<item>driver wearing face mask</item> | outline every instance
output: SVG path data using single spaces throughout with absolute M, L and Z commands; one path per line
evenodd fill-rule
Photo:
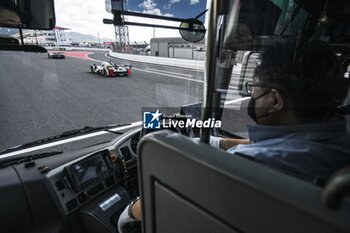
M 247 114 L 258 124 L 254 125 L 248 125 L 249 139 L 234 139 L 214 137 L 210 137 L 210 144 L 215 147 L 226 150 L 231 154 L 245 157 L 278 170 L 309 181 L 322 186 L 329 176 L 338 170 L 350 164 L 350 137 L 348 133 L 345 118 L 338 113 L 341 105 L 346 97 L 349 86 L 349 79 L 343 78 L 346 68 L 341 66 L 336 56 L 328 50 L 327 45 L 321 42 L 311 42 L 297 49 L 287 44 L 280 44 L 270 47 L 263 53 L 260 65 L 256 68 L 253 81 L 246 84 L 246 90 L 252 94 L 248 105 Z M 119 220 L 118 226 L 121 233 L 128 224 L 141 221 L 142 217 L 140 198 L 130 204 L 124 211 Z
M 338 114 L 339 108 L 346 97 L 349 85 L 349 79 L 343 78 L 347 68 L 342 66 L 334 53 L 330 52 L 326 44 L 316 41 L 305 44 L 297 50 L 289 44 L 280 44 L 272 46 L 263 53 L 260 65 L 256 68 L 253 81 L 246 83 L 246 90 L 252 94 L 247 111 L 249 115 L 258 125 L 248 125 L 249 138 L 250 144 L 246 141 L 239 142 L 235 139 L 211 138 L 211 145 L 224 149 L 233 154 L 240 155 L 284 172 L 321 185 L 336 171 L 350 163 L 350 139 L 344 117 Z

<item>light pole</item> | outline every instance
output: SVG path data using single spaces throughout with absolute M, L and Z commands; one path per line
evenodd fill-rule
M 36 45 L 38 45 L 38 41 L 37 34 L 36 30 L 34 30 L 35 39 L 36 41 Z
M 101 47 L 100 38 L 99 33 L 97 33 L 98 35 L 98 39 L 99 47 Z

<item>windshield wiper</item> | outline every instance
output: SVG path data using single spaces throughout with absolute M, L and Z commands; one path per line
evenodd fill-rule
M 125 126 L 131 124 L 114 124 L 112 125 L 95 127 L 87 126 L 83 127 L 83 128 L 66 131 L 60 134 L 41 139 L 27 143 L 6 149 L 5 151 L 0 152 L 0 155 L 20 149 L 29 147 L 43 144 L 65 138 L 73 137 L 74 136 L 81 135 L 98 131 L 106 131 L 110 133 L 117 134 L 119 135 L 123 133 L 115 131 L 113 131 L 109 130 L 113 128 Z
M 92 133 L 90 132 L 99 131 L 105 131 L 116 134 L 122 134 L 122 133 L 109 130 L 116 127 L 120 127 L 125 126 L 130 124 L 114 124 L 112 125 L 95 127 L 87 126 L 83 127 L 83 128 L 66 131 L 54 137 L 62 138 L 66 138 L 71 136 L 75 136 L 79 134 Z
M 23 163 L 28 163 L 33 161 L 33 160 L 47 157 L 63 153 L 63 151 L 54 151 L 50 152 L 46 152 L 32 155 L 21 156 L 18 156 L 7 159 L 2 160 L 0 163 L 0 169 L 3 168 L 13 165 Z

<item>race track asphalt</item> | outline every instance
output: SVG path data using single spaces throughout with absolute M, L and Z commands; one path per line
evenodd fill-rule
M 46 54 L 0 51 L 0 58 L 0 151 L 13 146 L 61 133 L 65 131 L 80 128 L 86 126 L 99 126 L 120 123 L 129 123 L 141 120 L 142 108 L 147 107 L 178 107 L 182 105 L 200 101 L 203 94 L 203 72 L 199 71 L 179 68 L 118 60 L 106 57 L 104 52 L 95 52 L 87 57 L 83 56 L 77 57 L 66 56 L 66 59 L 48 59 Z M 88 59 L 90 58 L 100 61 L 105 61 L 111 59 L 118 63 L 131 63 L 134 67 L 131 77 L 124 77 L 108 78 L 89 73 L 90 64 L 99 62 Z

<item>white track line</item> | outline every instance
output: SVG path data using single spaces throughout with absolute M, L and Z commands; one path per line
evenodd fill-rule
M 90 60 L 98 62 L 102 62 L 102 61 L 94 59 L 88 56 L 89 55 L 94 54 L 96 53 L 90 53 L 92 54 L 87 54 L 84 56 L 88 59 L 86 60 Z
M 155 69 L 149 68 L 145 68 L 148 70 L 160 72 L 164 73 L 177 75 L 182 76 L 188 77 L 189 78 L 193 78 L 193 75 L 186 74 L 180 73 L 175 72 L 165 71 L 162 70 L 162 71 Z
M 203 80 L 199 80 L 187 78 L 180 77 L 182 76 L 172 75 L 173 74 L 178 74 L 189 77 L 193 77 L 194 76 L 190 75 L 178 73 L 167 71 L 153 69 L 149 68 L 145 69 L 136 68 L 132 68 L 132 69 L 144 72 L 148 72 L 149 73 L 165 75 L 166 76 L 175 78 L 183 80 L 192 81 L 200 83 L 201 83 L 205 82 Z M 109 53 L 105 53 L 104 56 L 108 58 L 110 58 L 122 60 L 123 59 L 115 58 L 111 57 L 107 55 Z M 239 88 L 234 86 L 229 86 L 229 88 L 236 90 Z M 201 71 L 199 72 L 203 72 L 205 71 Z M 196 72 L 196 70 L 193 71 Z M 97 59 L 96 61 L 98 61 Z
M 171 77 L 176 79 L 190 81 L 194 82 L 203 83 L 203 81 L 202 80 L 198 80 L 190 78 L 187 78 L 175 75 L 170 74 L 162 73 L 164 71 L 158 70 L 160 71 L 153 71 L 145 69 L 133 68 L 131 69 L 135 70 L 148 73 L 156 74 L 164 76 Z

